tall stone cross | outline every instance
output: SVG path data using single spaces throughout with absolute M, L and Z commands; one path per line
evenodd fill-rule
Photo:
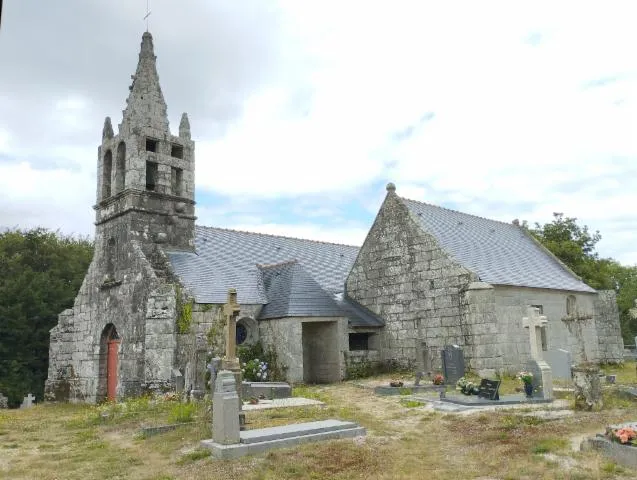
M 534 360 L 539 361 L 543 360 L 542 355 L 542 348 L 541 331 L 540 329 L 548 323 L 546 316 L 539 314 L 539 309 L 534 307 L 527 307 L 527 317 L 523 317 L 523 326 L 529 329 L 530 342 L 531 358 Z
M 225 355 L 223 359 L 222 369 L 235 371 L 239 369 L 239 361 L 236 354 L 236 319 L 240 311 L 240 306 L 237 302 L 237 292 L 235 288 L 230 288 L 228 291 L 227 301 L 223 308 L 223 312 L 226 319 L 227 330 L 226 335 Z

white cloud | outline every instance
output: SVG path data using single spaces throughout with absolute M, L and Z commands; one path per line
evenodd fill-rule
M 275 220 L 268 212 L 254 207 L 264 200 L 323 195 L 350 201 L 354 198 L 370 212 L 376 212 L 386 191 L 369 193 L 369 186 L 394 181 L 399 195 L 507 221 L 517 218 L 547 223 L 558 210 L 602 232 L 601 254 L 637 264 L 633 233 L 637 218 L 637 177 L 633 166 L 637 161 L 637 58 L 633 52 L 637 41 L 632 2 L 535 2 L 527 7 L 516 2 L 499 1 L 452 3 L 431 1 L 355 2 L 281 0 L 250 16 L 240 7 L 196 4 L 198 25 L 217 18 L 214 36 L 199 37 L 195 29 L 180 33 L 170 16 L 159 13 L 152 24 L 160 75 L 171 88 L 164 90 L 171 115 L 187 107 L 175 103 L 175 96 L 192 85 L 214 84 L 216 91 L 205 89 L 197 99 L 197 116 L 191 117 L 197 160 L 197 187 L 204 192 L 233 196 L 232 210 L 244 227 L 302 236 L 329 235 L 361 243 L 367 228 L 342 229 L 337 213 L 331 224 L 292 224 Z M 22 165 L 20 171 L 10 171 L 0 162 L 3 184 L 21 202 L 1 203 L 2 211 L 32 203 L 34 213 L 23 216 L 39 222 L 55 191 L 46 182 L 54 177 L 70 192 L 83 192 L 75 202 L 63 194 L 60 208 L 49 211 L 53 220 L 65 225 L 70 212 L 88 208 L 94 199 L 94 150 L 84 156 L 69 150 L 68 141 L 14 143 L 18 133 L 2 122 L 4 105 L 20 106 L 22 101 L 0 101 L 0 155 L 22 158 L 54 154 L 72 159 L 67 168 L 81 167 L 81 172 L 66 171 L 58 159 L 46 177 Z M 87 115 L 101 103 L 78 92 L 58 92 L 47 107 L 28 102 L 33 118 L 50 118 L 50 123 L 66 135 L 87 128 Z M 190 57 L 183 53 L 192 42 L 209 41 L 210 58 Z M 201 220 L 219 218 L 225 206 L 198 204 Z M 3 178 L 8 174 L 22 174 L 38 187 L 21 190 Z M 121 50 L 101 47 L 101 57 L 117 60 Z M 199 78 L 203 62 L 221 65 Z M 219 108 L 237 109 L 224 124 Z M 102 123 L 91 126 L 95 133 L 87 142 L 98 141 Z M 128 78 L 118 87 L 125 98 Z M 122 109 L 119 103 L 99 117 Z M 44 24 L 37 34 L 50 37 Z M 122 23 L 129 35 L 132 22 Z

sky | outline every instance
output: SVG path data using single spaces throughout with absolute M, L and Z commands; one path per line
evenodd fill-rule
M 269 0 L 151 0 L 149 22 L 171 129 L 176 133 L 182 111 L 188 112 L 196 151 L 196 195 L 198 224 L 361 245 L 386 194 L 385 185 L 394 181 L 398 195 L 508 223 L 516 219 L 545 224 L 559 211 L 602 235 L 597 252 L 631 266 L 637 263 L 637 31 L 634 27 L 636 5 L 626 2 L 399 1 Z M 66 234 L 93 236 L 97 154 L 105 115 L 119 124 L 138 56 L 147 4 L 146 0 L 5 0 L 0 28 L 0 228 L 43 226 Z

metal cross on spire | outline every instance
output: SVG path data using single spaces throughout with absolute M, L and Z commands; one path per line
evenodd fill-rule
M 149 25 L 148 18 L 152 12 L 150 10 L 150 0 L 147 0 L 146 4 L 147 2 L 146 14 L 143 19 L 146 21 L 146 32 L 150 31 L 149 30 Z

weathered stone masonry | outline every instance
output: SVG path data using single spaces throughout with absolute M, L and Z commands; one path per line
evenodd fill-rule
M 478 277 L 451 258 L 439 245 L 435 238 L 422 230 L 407 208 L 395 194 L 395 188 L 390 184 L 387 196 L 363 245 L 346 283 L 348 295 L 384 319 L 386 324 L 380 340 L 381 360 L 386 362 L 392 360 L 407 367 L 413 367 L 421 348 L 427 348 L 433 361 L 438 361 L 440 348 L 447 344 L 457 344 L 467 347 L 466 355 L 473 368 L 492 366 L 497 362 L 495 348 L 485 346 L 481 341 L 488 341 L 495 332 L 495 320 L 493 312 L 493 298 L 487 287 L 477 284 Z
M 143 35 L 138 64 L 118 133 L 114 133 L 110 119 L 106 118 L 102 132 L 102 144 L 98 149 L 98 169 L 95 248 L 94 258 L 73 307 L 60 315 L 58 325 L 52 329 L 46 394 L 49 399 L 99 401 L 106 396 L 106 336 L 119 337 L 117 397 L 138 394 L 145 389 L 163 388 L 170 384 L 175 357 L 177 338 L 176 324 L 177 310 L 175 290 L 178 286 L 163 250 L 164 245 L 173 249 L 194 250 L 194 147 L 186 114 L 182 115 L 178 136 L 172 135 L 169 129 L 164 98 L 159 84 L 151 35 L 147 32 Z

